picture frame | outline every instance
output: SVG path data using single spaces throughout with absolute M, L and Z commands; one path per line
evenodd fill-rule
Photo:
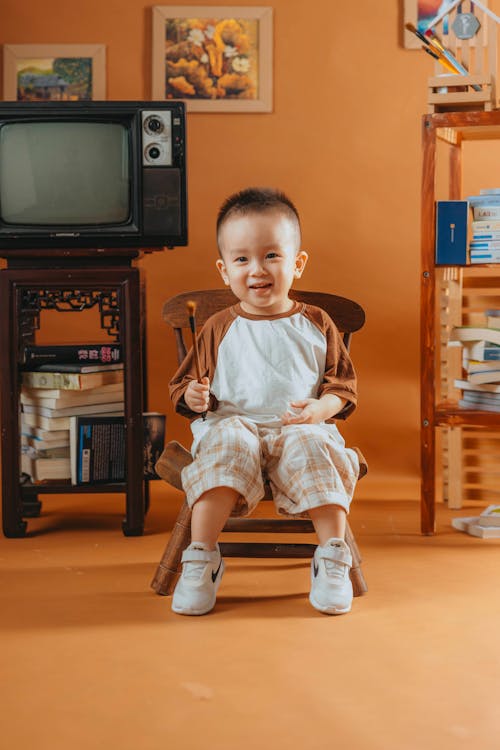
M 406 23 L 412 23 L 419 31 L 423 31 L 438 15 L 442 8 L 442 0 L 404 0 L 403 9 L 404 16 L 403 25 L 403 43 L 405 49 L 421 49 L 422 45 L 422 41 L 414 34 L 406 29 Z
M 153 6 L 152 85 L 153 100 L 179 99 L 185 102 L 189 112 L 272 112 L 273 66 L 273 11 L 271 7 L 257 6 L 175 6 Z
M 105 45 L 97 44 L 33 44 L 18 44 L 3 46 L 3 99 L 16 101 L 81 100 L 93 99 L 100 100 L 105 99 L 105 68 L 106 50 Z

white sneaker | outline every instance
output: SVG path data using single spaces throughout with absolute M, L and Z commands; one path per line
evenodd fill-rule
M 182 554 L 182 572 L 174 591 L 172 602 L 172 610 L 177 613 L 188 615 L 202 615 L 212 610 L 215 604 L 217 591 L 219 587 L 224 569 L 224 565 L 218 544 L 215 550 L 210 550 L 206 544 L 194 542 L 190 544 Z
M 350 612 L 353 594 L 352 584 L 349 575 L 352 564 L 352 556 L 348 546 L 343 539 L 331 538 L 324 545 L 316 548 L 311 564 L 311 590 L 309 599 L 313 607 L 321 612 L 329 614 L 340 614 Z

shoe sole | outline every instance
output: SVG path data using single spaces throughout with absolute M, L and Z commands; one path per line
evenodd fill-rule
M 347 613 L 351 611 L 351 605 L 345 608 L 337 608 L 320 605 L 310 594 L 309 599 L 312 606 L 317 610 L 325 614 L 338 615 Z
M 224 562 L 222 559 L 218 577 L 214 583 L 213 599 L 208 607 L 198 610 L 192 608 L 179 606 L 175 606 L 173 600 L 171 607 L 172 611 L 177 614 L 192 616 L 200 616 L 208 613 L 213 610 L 216 602 L 216 595 L 221 582 L 225 567 Z

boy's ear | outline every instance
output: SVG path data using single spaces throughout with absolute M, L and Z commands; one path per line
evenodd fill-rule
M 295 260 L 295 267 L 294 274 L 296 278 L 300 278 L 303 272 L 309 257 L 307 251 L 302 250 L 297 253 Z
M 226 286 L 230 285 L 229 284 L 229 280 L 226 271 L 225 265 L 222 259 L 218 259 L 217 261 L 216 259 L 216 266 Z

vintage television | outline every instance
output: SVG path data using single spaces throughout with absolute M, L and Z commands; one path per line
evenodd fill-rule
M 87 101 L 63 102 L 0 102 L 0 250 L 104 248 L 153 248 L 187 245 L 185 111 L 183 102 Z

